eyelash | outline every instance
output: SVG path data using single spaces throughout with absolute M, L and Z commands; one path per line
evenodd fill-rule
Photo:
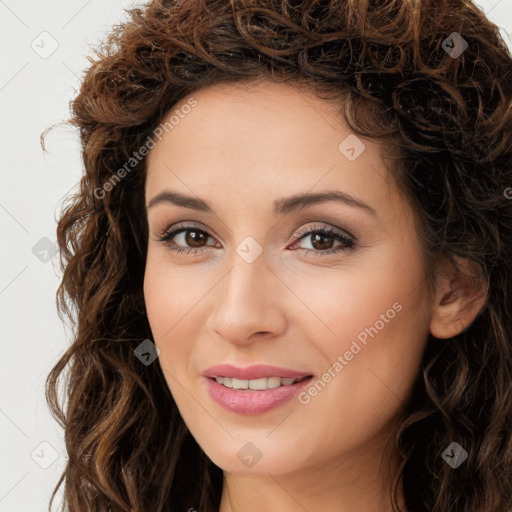
M 325 226 L 315 226 L 312 228 L 304 228 L 294 235 L 293 245 L 309 235 L 318 234 L 332 236 L 338 241 L 344 244 L 336 248 L 322 251 L 322 250 L 309 249 L 301 248 L 300 251 L 317 256 L 322 256 L 343 251 L 352 250 L 356 248 L 355 238 L 346 235 L 338 229 L 333 227 L 325 228 Z M 170 245 L 168 242 L 180 233 L 188 231 L 195 231 L 203 233 L 213 238 L 213 236 L 205 230 L 192 225 L 180 224 L 172 230 L 166 230 L 158 237 L 156 241 L 164 244 L 170 250 L 178 254 L 191 254 L 204 253 L 206 248 L 187 248 Z

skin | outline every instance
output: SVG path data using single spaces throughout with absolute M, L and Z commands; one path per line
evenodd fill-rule
M 289 84 L 262 82 L 251 86 L 215 85 L 193 93 L 198 104 L 156 144 L 147 157 L 146 205 L 165 188 L 205 200 L 216 213 L 200 212 L 164 201 L 147 209 L 149 236 L 144 288 L 148 317 L 166 380 L 182 416 L 195 439 L 212 461 L 225 471 L 220 512 L 364 511 L 391 512 L 391 473 L 401 461 L 393 448 L 392 435 L 417 374 L 429 331 L 439 338 L 449 338 L 469 325 L 483 304 L 483 298 L 468 306 L 475 293 L 446 268 L 432 295 L 427 292 L 419 240 L 414 226 L 412 210 L 395 188 L 380 143 L 364 139 L 365 150 L 352 162 L 337 147 L 351 132 L 331 102 Z M 222 409 L 209 396 L 201 373 L 212 365 L 227 362 L 243 367 L 258 363 L 274 364 L 322 376 L 346 352 L 360 333 L 374 324 L 397 302 L 402 307 L 356 355 L 305 405 L 296 399 L 260 415 L 244 416 Z M 319 192 L 333 189 L 346 192 L 375 209 L 375 216 L 358 207 L 331 201 L 273 217 L 273 200 L 305 192 Z M 293 237 L 301 228 L 337 227 L 357 238 L 355 249 L 321 255 L 324 246 L 339 247 L 343 244 L 330 236 L 315 245 L 313 234 L 296 241 Z M 173 254 L 169 246 L 194 247 L 182 232 L 166 243 L 157 241 L 161 235 L 183 221 L 209 234 L 195 254 Z M 235 249 L 250 235 L 264 251 L 250 264 L 238 255 Z M 262 454 L 260 461 L 248 468 L 236 455 L 250 441 Z M 184 98 L 172 111 L 178 110 L 190 98 Z

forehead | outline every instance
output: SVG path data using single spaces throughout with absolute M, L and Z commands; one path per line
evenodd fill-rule
M 281 83 L 265 82 L 249 85 L 219 84 L 199 90 L 183 99 L 167 115 L 163 122 L 173 119 L 171 126 L 148 155 L 146 185 L 146 202 L 165 187 L 208 198 L 214 191 L 220 201 L 243 196 L 245 204 L 260 205 L 264 197 L 272 208 L 272 199 L 310 191 L 314 192 L 326 189 L 340 189 L 367 202 L 376 202 L 375 195 L 389 194 L 389 176 L 383 157 L 381 144 L 355 136 L 342 118 L 340 104 L 317 97 L 311 90 Z

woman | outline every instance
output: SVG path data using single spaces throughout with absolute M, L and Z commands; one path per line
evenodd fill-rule
M 65 432 L 69 461 L 53 495 L 62 482 L 68 511 L 309 511 L 506 512 L 512 508 L 512 314 L 509 293 L 512 275 L 512 82 L 512 57 L 495 27 L 469 0 L 354 0 L 294 2 L 290 0 L 155 0 L 118 25 L 97 53 L 72 104 L 72 124 L 80 129 L 85 171 L 78 191 L 63 210 L 57 228 L 63 274 L 57 304 L 75 323 L 73 343 L 47 378 L 47 400 Z M 66 409 L 58 402 L 57 383 L 68 368 Z

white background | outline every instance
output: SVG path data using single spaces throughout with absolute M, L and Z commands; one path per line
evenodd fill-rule
M 56 313 L 55 294 L 59 281 L 55 256 L 44 263 L 45 244 L 55 242 L 56 219 L 63 197 L 75 187 L 82 173 L 78 137 L 70 127 L 56 128 L 47 138 L 48 154 L 43 154 L 38 137 L 44 129 L 67 118 L 69 114 L 68 103 L 76 94 L 80 76 L 88 66 L 89 46 L 101 40 L 111 27 L 125 18 L 123 9 L 136 6 L 133 1 L 123 0 L 110 1 L 88 0 L 48 1 L 0 0 L 0 70 L 1 148 L 0 223 L 1 231 L 0 254 L 1 381 L 0 394 L 0 512 L 42 512 L 48 509 L 49 497 L 64 467 L 65 451 L 62 432 L 49 413 L 44 396 L 44 381 L 49 371 L 69 344 L 69 330 L 65 330 Z M 503 38 L 512 50 L 512 0 L 480 0 L 476 2 L 493 22 L 500 27 Z M 43 54 L 58 44 L 57 50 L 49 56 Z M 61 504 L 58 497 L 53 510 Z

